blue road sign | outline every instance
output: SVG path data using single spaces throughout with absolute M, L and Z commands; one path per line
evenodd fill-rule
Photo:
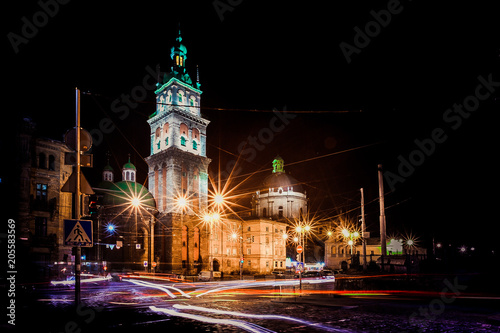
M 87 247 L 93 247 L 93 225 L 91 220 L 73 220 L 65 219 L 64 222 L 64 245 Z

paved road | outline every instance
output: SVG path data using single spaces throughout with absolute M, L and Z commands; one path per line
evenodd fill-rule
M 82 288 L 82 306 L 76 310 L 72 304 L 74 291 L 65 287 L 40 290 L 19 299 L 18 328 L 36 323 L 38 332 L 115 332 L 134 329 L 159 331 L 220 332 L 318 332 L 322 331 L 343 332 L 500 332 L 500 300 L 496 297 L 466 293 L 458 288 L 440 292 L 412 291 L 335 291 L 335 283 L 328 281 L 304 281 L 302 294 L 298 289 L 298 281 L 257 281 L 213 283 L 175 283 L 163 281 L 129 279 L 121 282 L 111 282 L 100 285 L 87 285 Z

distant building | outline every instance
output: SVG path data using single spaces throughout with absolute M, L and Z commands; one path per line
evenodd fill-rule
M 43 279 L 48 278 L 54 262 L 71 261 L 71 247 L 64 245 L 63 223 L 64 219 L 72 219 L 73 203 L 71 193 L 61 192 L 61 189 L 73 171 L 72 166 L 65 164 L 65 154 L 71 151 L 60 141 L 35 136 L 35 125 L 31 119 L 24 118 L 17 140 L 18 148 L 19 175 L 18 196 L 18 230 L 20 243 L 26 250 L 31 263 L 30 268 L 34 276 Z
M 325 242 L 325 257 L 324 262 L 326 267 L 333 269 L 339 269 L 356 268 L 363 264 L 363 246 L 360 238 L 353 245 L 351 254 L 351 246 L 347 242 L 332 235 Z M 426 256 L 427 252 L 425 248 L 413 246 L 406 246 L 402 239 L 392 238 L 388 240 L 387 247 L 388 254 L 385 259 L 385 270 L 402 271 L 406 271 L 408 267 L 416 264 L 421 259 Z M 381 252 L 380 238 L 366 238 L 366 257 L 367 265 L 371 264 L 381 266 Z M 414 258 L 409 260 L 407 257 Z

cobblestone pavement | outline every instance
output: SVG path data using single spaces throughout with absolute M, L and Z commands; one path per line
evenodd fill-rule
M 364 299 L 360 302 L 352 299 L 341 299 L 322 297 L 318 297 L 306 298 L 294 297 L 286 299 L 248 300 L 228 301 L 220 300 L 216 302 L 211 301 L 199 302 L 196 306 L 215 308 L 248 313 L 273 314 L 305 320 L 311 324 L 292 323 L 288 321 L 250 320 L 256 324 L 277 332 L 307 332 L 324 331 L 328 328 L 337 329 L 346 332 L 500 332 L 500 310 L 494 311 L 490 310 L 469 308 L 467 304 L 451 306 L 439 314 L 430 312 L 425 313 L 425 308 L 429 309 L 427 300 L 416 301 L 392 300 L 385 301 Z M 231 328 L 224 328 L 223 331 L 231 331 Z M 219 315 L 221 319 L 229 316 Z
M 178 332 L 240 332 L 244 331 L 263 332 L 436 332 L 500 332 L 500 301 L 494 297 L 477 297 L 457 298 L 444 303 L 438 297 L 385 294 L 334 295 L 330 294 L 278 295 L 272 293 L 252 294 L 241 292 L 227 292 L 191 298 L 182 297 L 172 298 L 161 290 L 121 283 L 85 290 L 82 307 L 76 309 L 72 304 L 72 291 L 51 291 L 28 300 L 20 299 L 20 315 L 19 328 L 37 323 L 37 332 L 121 332 L 125 330 L 142 330 Z M 167 314 L 157 309 L 165 309 Z

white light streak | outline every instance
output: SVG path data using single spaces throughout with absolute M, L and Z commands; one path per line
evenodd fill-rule
M 184 313 L 173 310 L 174 309 L 159 308 L 155 306 L 148 307 L 153 311 L 158 312 L 162 312 L 168 315 L 180 317 L 193 320 L 209 323 L 215 324 L 219 324 L 235 326 L 245 330 L 249 332 L 261 333 L 266 332 L 274 332 L 257 325 L 241 321 L 231 319 L 227 319 L 213 318 L 197 315 Z
M 168 289 L 172 289 L 178 292 L 182 295 L 188 298 L 192 297 L 183 291 L 178 288 L 171 286 L 161 285 L 149 282 L 141 281 L 137 280 L 123 279 L 123 281 L 129 282 L 142 286 L 149 287 L 161 290 L 167 293 L 170 297 L 175 298 L 177 297 Z
M 108 275 L 109 276 L 103 277 L 98 277 L 86 279 L 83 279 L 79 282 L 83 283 L 98 282 L 104 281 L 108 281 L 112 279 L 112 277 Z M 71 285 L 75 284 L 75 280 L 66 280 L 64 281 L 51 281 L 51 284 L 54 285 Z

